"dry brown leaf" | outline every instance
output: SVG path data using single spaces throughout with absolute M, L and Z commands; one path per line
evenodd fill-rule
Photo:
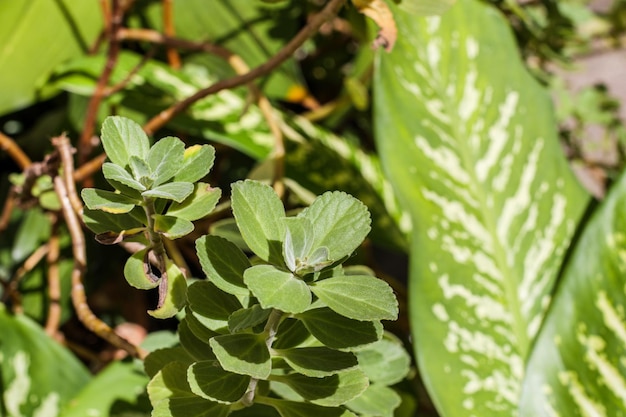
M 380 29 L 376 39 L 374 41 L 372 46 L 375 48 L 382 46 L 387 52 L 391 51 L 397 38 L 397 27 L 391 11 L 384 0 L 352 0 L 355 7 L 363 14 L 370 18 L 378 25 Z

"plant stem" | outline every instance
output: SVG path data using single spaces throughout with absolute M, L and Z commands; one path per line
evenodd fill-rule
M 165 259 L 167 255 L 165 251 L 164 245 L 160 234 L 155 231 L 155 225 L 154 216 L 155 212 L 154 199 L 149 197 L 144 197 L 143 201 L 143 205 L 147 220 L 147 231 L 150 244 L 150 251 L 152 251 L 157 261 L 157 267 L 161 275 L 159 285 L 159 297 L 157 307 L 157 309 L 163 306 L 167 292 L 168 282 Z

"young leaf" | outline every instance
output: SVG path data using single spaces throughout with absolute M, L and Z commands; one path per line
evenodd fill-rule
M 222 403 L 230 404 L 238 401 L 245 393 L 250 381 L 250 377 L 225 371 L 219 365 L 216 361 L 201 361 L 195 363 L 188 368 L 187 375 L 189 384 L 192 392 L 204 398 Z
M 246 329 L 249 329 L 266 321 L 270 314 L 271 310 L 263 309 L 258 303 L 251 306 L 253 307 L 238 310 L 232 313 L 228 320 L 228 326 L 231 333 L 236 333 Z
M 186 280 L 179 268 L 172 262 L 168 260 L 166 268 L 168 281 L 167 282 L 167 290 L 165 300 L 163 305 L 154 310 L 149 310 L 147 313 L 154 317 L 162 319 L 172 317 L 177 314 L 184 305 L 186 301 L 187 285 Z
M 282 219 L 285 225 L 286 232 L 283 244 L 283 255 L 287 268 L 295 273 L 302 263 L 306 261 L 311 250 L 314 239 L 315 230 L 308 219 L 295 217 Z
M 150 166 L 148 165 L 146 161 L 132 154 L 129 159 L 129 166 L 133 175 L 136 180 L 148 187 L 152 186 L 154 181 L 150 178 L 152 173 Z
M 209 184 L 203 183 L 195 183 L 193 193 L 189 196 L 181 203 L 174 202 L 168 209 L 166 215 L 173 216 L 190 221 L 194 221 L 202 218 L 209 214 L 215 207 L 221 195 L 221 190 L 217 188 L 213 188 Z
M 378 321 L 357 321 L 336 313 L 328 308 L 324 308 L 312 309 L 297 315 L 296 317 L 301 320 L 313 336 L 329 348 L 338 349 L 348 349 L 358 347 L 372 343 L 380 339 L 383 333 L 383 325 Z
M 146 187 L 138 181 L 134 179 L 132 175 L 128 171 L 122 167 L 113 163 L 105 162 L 102 167 L 103 174 L 105 178 L 114 188 L 120 191 L 125 191 L 119 189 L 119 184 L 126 186 L 133 190 L 140 191 L 145 191 Z
M 147 256 L 149 249 L 146 248 L 135 253 L 130 257 L 127 260 L 124 267 L 124 275 L 128 283 L 132 286 L 136 288 L 145 290 L 152 289 L 158 286 L 159 282 L 158 278 L 150 275 L 150 270 L 151 266 L 147 264 L 149 260 Z
M 170 239 L 176 239 L 184 236 L 192 232 L 194 229 L 193 223 L 185 219 L 167 215 L 153 214 L 154 222 L 154 230 L 159 233 Z
M 160 185 L 171 179 L 181 169 L 183 162 L 183 157 L 185 150 L 184 144 L 179 138 L 173 137 L 165 137 L 156 142 L 150 149 L 146 159 L 148 165 L 152 172 L 153 185 L 156 186 Z
M 283 204 L 271 187 L 255 181 L 246 180 L 235 183 L 232 187 L 232 210 L 243 238 L 251 250 L 262 259 L 278 266 L 283 263 L 282 252 L 282 241 L 284 237 L 284 230 L 283 219 L 285 215 Z
M 386 417 L 394 417 L 394 410 L 401 404 L 401 397 L 392 389 L 382 384 L 377 383 L 373 383 L 358 397 L 349 401 L 346 406 L 353 411 L 362 415 L 366 415 Z
M 336 312 L 349 318 L 360 320 L 396 320 L 398 313 L 398 303 L 390 286 L 384 281 L 368 275 L 350 275 L 348 276 L 338 276 L 315 282 L 310 287 L 312 292 L 329 307 Z
M 271 365 L 270 354 L 262 335 L 246 333 L 241 333 L 237 334 L 217 336 L 210 340 L 210 344 L 215 354 L 221 365 L 225 370 L 239 374 L 246 375 L 259 379 L 267 379 L 271 371 Z
M 196 313 L 204 317 L 216 320 L 227 320 L 233 312 L 242 308 L 242 305 L 236 297 L 223 291 L 209 281 L 195 281 L 189 288 L 188 298 L 190 308 Z
M 357 358 L 353 353 L 334 350 L 326 347 L 303 347 L 305 348 L 284 349 L 286 350 L 275 349 L 277 355 L 281 357 L 297 372 L 306 376 L 319 378 L 333 375 L 338 373 L 358 366 Z
M 213 147 L 209 145 L 194 145 L 185 149 L 183 161 L 181 167 L 174 177 L 174 182 L 187 182 L 194 183 L 207 175 L 213 165 L 215 155 L 215 151 Z
M 92 210 L 101 210 L 113 214 L 120 214 L 127 213 L 133 209 L 139 202 L 123 195 L 108 191 L 90 188 L 84 188 L 81 192 L 81 196 L 87 207 Z
M 281 271 L 270 265 L 258 265 L 247 269 L 244 273 L 244 282 L 259 301 L 259 302 L 264 309 L 275 308 L 284 312 L 295 314 L 303 311 L 307 309 L 311 303 L 312 299 L 311 291 L 306 283 L 289 272 Z
M 244 271 L 251 266 L 250 262 L 243 252 L 234 244 L 223 238 L 211 235 L 204 235 L 196 241 L 196 251 L 203 270 L 209 280 L 222 290 L 234 295 L 245 297 L 250 293 L 243 280 Z
M 406 377 L 410 369 L 411 359 L 403 347 L 400 341 L 392 339 L 390 335 L 389 338 L 384 338 L 356 352 L 360 369 L 364 371 L 370 381 L 386 385 L 392 385 L 398 383 Z
M 150 147 L 148 137 L 138 124 L 131 120 L 120 116 L 109 116 L 104 120 L 102 128 L 101 137 L 102 143 L 107 156 L 113 163 L 121 167 L 125 167 L 129 164 L 130 156 L 133 155 L 143 159 L 147 156 Z
M 180 203 L 188 197 L 194 191 L 194 185 L 186 182 L 174 182 L 170 183 L 166 183 L 149 190 L 142 192 L 142 196 L 146 197 L 159 198 L 176 201 L 176 202 Z
M 359 246 L 370 231 L 370 214 L 366 207 L 357 199 L 343 192 L 327 192 L 318 198 L 297 216 L 307 218 L 315 227 L 315 239 L 310 247 L 315 248 L 324 247 L 328 248 L 330 260 L 337 261 L 351 254 Z

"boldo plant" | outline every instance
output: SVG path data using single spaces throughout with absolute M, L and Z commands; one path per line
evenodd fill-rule
M 165 251 L 162 238 L 179 238 L 194 230 L 191 222 L 208 214 L 218 202 L 220 191 L 198 181 L 209 172 L 215 153 L 209 145 L 185 148 L 179 138 L 162 138 L 151 147 L 141 128 L 127 119 L 112 117 L 105 120 L 101 138 L 110 161 L 103 166 L 104 176 L 116 191 L 85 189 L 82 194 L 87 206 L 83 218 L 101 243 L 115 243 L 127 239 L 141 240 L 146 246 L 128 259 L 124 272 L 129 284 L 142 289 L 159 288 L 159 306 L 149 313 L 159 318 L 179 316 L 179 345 L 154 351 L 145 360 L 145 370 L 151 379 L 147 390 L 156 416 L 218 416 L 239 415 L 270 416 L 391 416 L 400 403 L 400 396 L 389 386 L 402 380 L 408 372 L 410 360 L 399 341 L 384 332 L 381 320 L 396 320 L 399 305 L 390 286 L 365 267 L 343 265 L 370 231 L 370 215 L 364 204 L 344 192 L 326 192 L 295 216 L 287 216 L 282 202 L 270 186 L 249 179 L 232 184 L 231 204 L 234 217 L 246 247 L 242 248 L 222 237 L 207 234 L 196 241 L 197 254 L 207 279 L 195 280 L 187 289 L 187 280 Z

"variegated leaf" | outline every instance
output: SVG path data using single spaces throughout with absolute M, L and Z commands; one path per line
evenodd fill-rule
M 417 357 L 428 388 L 442 416 L 514 416 L 519 402 L 525 359 L 542 320 L 566 249 L 588 198 L 575 181 L 560 150 L 549 95 L 523 68 L 508 23 L 494 8 L 474 0 L 461 0 L 441 17 L 417 18 L 396 9 L 399 37 L 393 53 L 380 55 L 374 84 L 377 144 L 386 170 L 405 209 L 410 210 L 413 223 L 410 288 L 411 317 Z
M 595 417 L 626 416 L 626 176 L 624 173 L 585 229 L 566 267 L 548 316 L 530 356 L 519 415 L 526 417 L 555 417 L 559 416 L 576 417 Z

